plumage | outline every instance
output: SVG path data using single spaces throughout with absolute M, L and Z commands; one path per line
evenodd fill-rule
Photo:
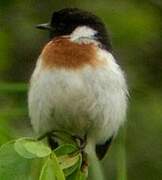
M 87 136 L 87 145 L 85 149 L 88 152 L 96 149 L 96 153 L 101 152 L 99 159 L 103 157 L 111 141 L 111 138 L 116 135 L 119 128 L 124 123 L 127 106 L 127 96 L 128 92 L 124 74 L 120 67 L 117 63 L 110 51 L 108 51 L 109 47 L 103 48 L 107 45 L 100 40 L 101 38 L 97 38 L 97 33 L 100 37 L 103 31 L 97 31 L 97 28 L 93 28 L 93 19 L 97 16 L 93 16 L 90 27 L 87 22 L 84 24 L 83 18 L 79 16 L 80 26 L 76 25 L 75 28 L 73 27 L 70 33 L 62 33 L 54 35 L 54 31 L 50 41 L 43 49 L 39 57 L 31 79 L 28 99 L 29 109 L 29 113 L 31 118 L 31 122 L 34 129 L 39 135 L 54 130 L 64 130 L 81 137 Z M 73 20 L 77 21 L 77 16 Z M 96 21 L 101 25 L 99 20 Z
M 85 66 L 85 65 L 89 65 L 95 67 L 104 64 L 104 61 L 98 60 L 96 57 L 96 53 L 97 47 L 93 43 L 87 44 L 84 43 L 80 44 L 70 41 L 71 40 L 67 37 L 59 37 L 61 38 L 56 38 L 49 42 L 44 48 L 41 54 L 42 59 L 43 59 L 42 63 L 44 68 L 61 68 L 72 69 L 74 70 L 79 69 Z

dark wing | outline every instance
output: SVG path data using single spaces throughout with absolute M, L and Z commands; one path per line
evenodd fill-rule
M 99 160 L 103 159 L 109 148 L 112 142 L 113 138 L 113 136 L 111 136 L 104 144 L 96 145 L 96 153 Z

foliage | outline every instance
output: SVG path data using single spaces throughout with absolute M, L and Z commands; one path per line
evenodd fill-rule
M 9 179 L 17 180 L 21 179 L 26 180 L 32 179 L 33 180 L 39 179 L 40 180 L 63 180 L 67 179 L 72 180 L 85 180 L 86 176 L 81 170 L 82 159 L 82 155 L 77 146 L 70 144 L 63 144 L 59 146 L 59 147 L 52 151 L 46 144 L 39 140 L 36 140 L 32 138 L 21 138 L 16 140 L 15 140 L 5 144 L 0 148 L 0 176 L 2 180 L 11 180 Z M 40 167 L 39 174 L 32 173 L 33 169 Z M 36 166 L 32 166 L 33 162 L 37 160 L 37 163 L 41 164 L 41 167 Z

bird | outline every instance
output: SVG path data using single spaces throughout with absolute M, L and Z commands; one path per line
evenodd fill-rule
M 53 131 L 67 132 L 72 135 L 74 135 L 84 142 L 85 144 L 84 148 L 87 153 L 95 153 L 99 159 L 103 159 L 108 149 L 119 129 L 125 123 L 127 109 L 128 89 L 125 74 L 120 66 L 115 59 L 109 34 L 105 25 L 101 19 L 91 12 L 76 8 L 65 8 L 54 12 L 49 22 L 44 24 L 40 24 L 36 26 L 39 29 L 48 31 L 49 35 L 49 40 L 44 46 L 37 60 L 34 71 L 31 76 L 28 97 L 28 102 L 29 114 L 33 128 L 36 133 L 41 135 Z M 49 141 L 52 140 L 49 136 Z

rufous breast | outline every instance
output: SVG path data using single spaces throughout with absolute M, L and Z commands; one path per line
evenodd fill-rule
M 71 41 L 69 38 L 65 37 L 58 37 L 60 38 L 55 38 L 48 43 L 44 48 L 42 51 L 41 56 L 43 60 L 43 67 L 46 68 L 55 68 L 53 67 L 60 68 L 75 69 L 79 69 L 85 66 L 85 65 L 89 65 L 95 67 L 103 64 L 103 62 L 102 61 L 97 59 L 97 55 L 96 52 L 98 47 L 95 44 L 91 43 L 88 44 L 86 43 L 79 44 Z

